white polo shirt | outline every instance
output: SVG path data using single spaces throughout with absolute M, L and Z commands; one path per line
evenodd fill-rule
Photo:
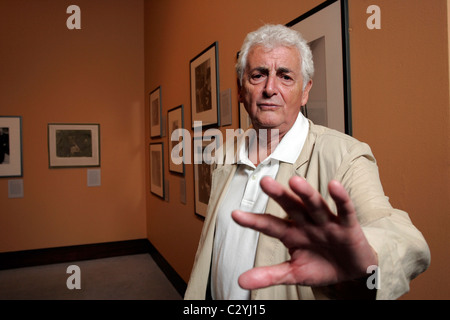
M 241 289 L 237 282 L 240 275 L 254 266 L 254 262 L 259 233 L 254 230 L 239 226 L 231 217 L 231 211 L 238 209 L 244 211 L 256 213 L 264 213 L 269 198 L 262 190 L 259 183 L 262 177 L 269 176 L 275 179 L 279 166 L 279 161 L 293 164 L 299 156 L 305 142 L 309 128 L 309 122 L 300 112 L 294 124 L 282 139 L 273 152 L 256 167 L 248 158 L 248 150 L 255 141 L 250 139 L 248 149 L 242 139 L 238 147 L 235 162 L 238 166 L 227 192 L 220 206 L 217 217 L 213 250 L 211 277 L 211 292 L 213 299 L 224 300 L 237 299 L 241 300 L 250 298 L 250 291 Z

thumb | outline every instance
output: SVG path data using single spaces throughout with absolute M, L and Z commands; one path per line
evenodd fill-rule
M 238 282 L 241 288 L 251 290 L 263 288 L 279 284 L 292 284 L 296 281 L 289 276 L 289 272 L 290 268 L 288 262 L 285 262 L 278 265 L 265 267 L 257 267 L 245 272 L 239 277 Z

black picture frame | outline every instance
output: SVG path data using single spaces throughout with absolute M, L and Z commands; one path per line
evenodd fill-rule
M 289 27 L 299 31 L 310 44 L 316 42 L 318 52 L 322 51 L 323 55 L 313 53 L 316 72 L 313 82 L 313 86 L 310 92 L 310 98 L 306 107 L 303 111 L 313 122 L 324 125 L 348 134 L 352 135 L 351 89 L 350 72 L 350 64 L 348 24 L 348 0 L 328 0 L 286 24 Z M 324 117 L 320 117 L 321 109 L 326 109 Z M 316 92 L 321 101 L 314 101 Z M 317 103 L 315 108 L 313 103 Z M 310 49 L 315 50 L 314 46 Z
M 48 123 L 48 144 L 49 168 L 53 169 L 58 168 L 100 167 L 101 158 L 100 145 L 100 124 L 92 123 Z
M 150 129 L 150 137 L 160 137 L 162 134 L 162 93 L 161 86 L 158 86 L 157 88 L 150 92 L 149 97 L 149 107 Z
M 22 116 L 0 116 L 0 178 L 21 177 L 23 176 L 23 164 L 22 141 Z
M 149 146 L 150 180 L 150 192 L 164 199 L 165 193 L 165 186 L 164 163 L 164 142 L 157 142 L 155 143 L 150 143 Z
M 168 110 L 167 123 L 169 142 L 168 152 L 169 158 L 169 171 L 180 174 L 184 175 L 185 171 L 185 154 L 177 152 L 181 147 L 181 152 L 184 152 L 184 145 L 186 137 L 184 135 L 184 130 L 178 136 L 178 141 L 172 141 L 172 135 L 175 130 L 180 129 L 184 129 L 184 105 L 180 105 L 174 108 Z M 180 142 L 182 146 L 179 146 Z M 181 161 L 181 163 L 177 162 Z
M 216 41 L 209 46 L 196 56 L 190 60 L 190 78 L 191 98 L 192 128 L 200 126 L 205 127 L 215 125 L 220 126 L 220 96 L 219 73 L 219 53 L 218 42 Z

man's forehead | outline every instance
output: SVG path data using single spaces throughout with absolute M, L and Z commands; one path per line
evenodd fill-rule
M 247 67 L 252 68 L 250 69 L 263 67 L 266 68 L 274 68 L 278 69 L 282 68 L 287 69 L 296 69 L 300 66 L 301 62 L 299 50 L 295 47 L 291 46 L 283 46 L 269 47 L 258 45 L 254 45 L 249 51 L 247 59 Z

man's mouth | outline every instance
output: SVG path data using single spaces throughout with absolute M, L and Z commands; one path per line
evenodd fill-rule
M 280 108 L 280 105 L 275 104 L 271 103 L 258 103 L 257 105 L 260 109 L 265 110 L 271 110 L 275 109 Z

